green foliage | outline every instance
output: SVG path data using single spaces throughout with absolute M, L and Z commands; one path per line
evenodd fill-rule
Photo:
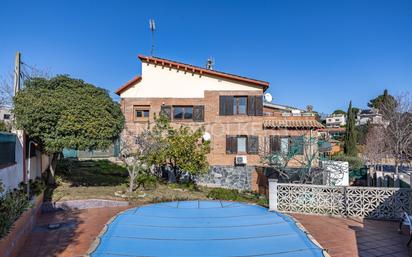
M 7 126 L 5 122 L 1 120 L 0 121 L 0 132 L 8 132 L 9 131 Z
M 361 144 L 362 145 L 366 144 L 366 139 L 368 132 L 372 125 L 371 125 L 369 121 L 366 124 L 357 126 L 356 127 L 355 129 L 357 137 L 356 136 L 357 142 L 357 144 Z
M 187 172 L 191 176 L 195 176 L 207 172 L 209 167 L 206 155 L 210 152 L 210 142 L 201 140 L 204 133 L 203 127 L 193 131 L 188 126 L 181 126 L 177 128 L 172 127 L 168 118 L 162 114 L 158 117 L 155 117 L 155 124 L 150 132 L 152 139 L 152 144 L 158 145 L 152 149 L 155 150 L 146 154 L 146 161 L 148 165 L 165 166 L 171 166 L 178 182 L 183 172 Z
M 0 198 L 0 238 L 4 237 L 10 230 L 15 221 L 20 217 L 22 213 L 30 207 L 30 203 L 27 198 L 26 194 L 22 190 L 17 190 L 10 192 L 4 193 L 2 183 L 0 180 L 0 189 L 1 187 L 0 193 L 4 194 Z
M 61 159 L 57 164 L 57 177 L 61 182 L 70 183 L 70 185 L 75 187 L 80 186 L 111 186 L 125 184 L 127 181 L 128 174 L 126 168 L 120 165 L 111 162 L 107 160 L 94 160 L 82 161 L 66 159 Z
M 157 179 L 154 176 L 146 174 L 140 174 L 136 177 L 135 182 L 138 189 L 141 185 L 144 189 L 152 189 L 156 188 L 157 183 Z
M 220 200 L 235 201 L 246 202 L 250 202 L 258 204 L 264 206 L 268 206 L 268 199 L 264 196 L 256 193 L 250 192 L 244 192 L 234 189 L 218 188 L 214 188 L 208 193 L 207 197 L 213 199 Z
M 340 109 L 335 110 L 332 114 L 342 114 L 346 115 L 346 112 Z
M 330 158 L 335 161 L 347 161 L 349 164 L 349 169 L 352 170 L 358 170 L 364 167 L 364 163 L 362 159 L 356 156 L 349 156 L 342 153 L 339 153 L 335 155 Z
M 26 81 L 24 89 L 18 92 L 14 99 L 15 106 L 14 111 L 18 127 L 23 129 L 34 139 L 40 143 L 44 151 L 50 153 L 60 152 L 64 148 L 70 148 L 82 150 L 93 149 L 103 149 L 109 146 L 116 139 L 123 129 L 124 123 L 124 118 L 120 108 L 119 104 L 113 101 L 106 90 L 98 88 L 79 79 L 75 79 L 62 75 L 50 79 L 40 78 L 34 78 Z
M 372 108 L 380 109 L 384 106 L 396 106 L 396 98 L 389 94 L 387 89 L 385 89 L 382 95 L 380 95 L 375 98 L 370 100 L 367 105 Z
M 351 156 L 356 156 L 357 154 L 356 140 L 355 119 L 355 115 L 352 108 L 352 102 L 350 101 L 347 113 L 348 113 L 347 120 L 346 131 L 344 141 L 345 142 L 344 147 L 344 151 L 346 155 Z
M 238 190 L 234 189 L 216 188 L 215 188 L 211 190 L 207 196 L 209 198 L 221 200 L 240 201 L 243 199 Z

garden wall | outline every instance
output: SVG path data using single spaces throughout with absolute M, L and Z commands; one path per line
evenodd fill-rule
M 333 186 L 312 185 L 304 184 L 289 184 L 279 183 L 275 180 L 269 180 L 269 201 L 270 209 L 279 211 L 326 215 L 331 215 L 378 219 L 397 220 L 401 218 L 404 212 L 411 213 L 412 209 L 412 190 L 408 188 L 391 188 L 369 187 Z
M 241 190 L 252 190 L 252 174 L 255 170 L 254 166 L 212 166 L 208 173 L 196 179 L 196 182 L 201 185 L 212 187 L 220 187 L 236 189 Z
M 24 244 L 27 237 L 32 230 L 40 214 L 41 210 L 41 205 L 43 201 L 43 193 L 35 198 L 34 202 L 34 206 L 23 213 L 18 220 L 14 223 L 12 228 L 10 232 L 6 236 L 0 240 L 0 257 L 16 257 L 19 251 Z

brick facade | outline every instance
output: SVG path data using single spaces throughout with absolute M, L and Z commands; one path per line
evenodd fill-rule
M 255 85 L 250 84 L 250 91 L 244 89 L 240 90 L 225 90 L 224 85 L 221 90 L 216 90 L 216 86 L 211 85 L 212 90 L 205 90 L 202 97 L 160 97 L 157 95 L 153 97 L 139 97 L 138 95 L 122 94 L 128 90 L 134 83 L 128 83 L 117 91 L 121 97 L 121 107 L 126 120 L 126 129 L 132 133 L 136 134 L 145 129 L 154 122 L 154 114 L 158 115 L 160 113 L 162 106 L 204 106 L 204 120 L 201 122 L 177 120 L 171 119 L 172 126 L 177 126 L 184 125 L 195 129 L 203 126 L 211 136 L 211 151 L 208 157 L 209 164 L 212 166 L 211 171 L 212 173 L 213 167 L 232 167 L 227 169 L 237 172 L 242 169 L 236 169 L 235 158 L 238 155 L 247 156 L 248 173 L 251 168 L 262 165 L 261 158 L 264 149 L 267 149 L 269 142 L 268 140 L 269 136 L 300 136 L 309 134 L 310 128 L 296 128 L 291 129 L 287 127 L 277 128 L 265 128 L 264 121 L 300 121 L 315 120 L 315 116 L 288 116 L 282 115 L 282 111 L 267 107 L 260 106 L 261 109 L 253 115 L 220 115 L 220 96 L 255 96 L 261 98 L 268 85 L 267 82 L 258 81 L 253 83 L 262 83 L 265 85 L 257 90 Z M 258 143 L 259 153 L 253 154 L 248 154 L 244 153 L 240 154 L 227 154 L 227 136 L 258 136 Z M 258 189 L 263 180 L 253 173 L 246 177 L 251 177 L 251 183 L 246 189 Z M 175 64 L 162 63 L 163 59 L 154 60 L 157 64 L 161 63 L 159 72 L 169 72 L 165 75 L 174 74 L 173 66 L 166 66 Z M 144 119 L 135 119 L 135 107 L 149 109 L 149 117 Z M 151 82 L 145 79 L 145 73 L 141 77 L 137 77 L 135 83 L 147 83 L 141 88 L 144 89 Z M 183 65 L 175 68 L 189 70 L 193 68 L 192 73 L 187 75 L 191 78 L 196 71 L 191 65 L 186 67 Z M 168 86 L 174 86 L 178 87 L 180 80 L 176 81 L 167 81 Z M 216 179 L 222 171 L 217 168 L 217 175 L 208 181 L 212 181 Z M 239 181 L 225 182 L 223 186 L 227 186 L 227 183 L 239 184 Z M 216 78 L 217 83 L 227 78 L 220 79 Z M 161 67 L 169 67 L 166 71 Z M 159 90 L 159 95 L 162 95 L 162 90 Z M 202 76 L 202 69 L 200 69 L 200 76 Z M 163 87 L 166 92 L 169 88 Z M 297 162 L 290 164 L 296 166 Z M 235 83 L 232 79 L 229 83 Z M 142 62 L 147 59 L 141 58 Z M 173 93 L 169 90 L 168 95 Z M 241 80 L 247 79 L 242 77 Z M 195 83 L 192 87 L 196 87 Z

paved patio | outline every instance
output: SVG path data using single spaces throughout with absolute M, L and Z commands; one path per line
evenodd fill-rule
M 333 257 L 343 257 L 360 256 L 364 257 L 377 256 L 412 256 L 412 247 L 406 247 L 408 236 L 405 230 L 402 235 L 397 232 L 397 222 L 392 222 L 367 220 L 363 221 L 333 217 L 292 214 L 314 237 L 324 248 L 328 249 L 329 254 Z M 102 229 L 105 223 L 112 217 L 119 212 L 129 207 L 115 207 L 111 208 L 88 209 L 76 211 L 48 213 L 42 215 L 18 256 L 23 257 L 44 257 L 48 256 L 71 257 L 81 256 L 86 253 L 90 245 Z M 51 230 L 46 229 L 49 223 L 64 223 L 59 229 Z
M 412 256 L 412 243 L 409 248 L 405 245 L 409 239 L 408 232 L 405 228 L 403 233 L 399 234 L 397 230 L 398 226 L 397 222 L 389 221 L 363 220 L 349 219 L 334 217 L 297 214 L 292 214 L 313 236 L 328 252 L 333 257 L 346 257 L 353 256 L 370 257 L 374 256 L 397 257 L 401 257 Z

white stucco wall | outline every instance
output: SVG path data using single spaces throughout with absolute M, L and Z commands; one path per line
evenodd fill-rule
M 15 156 L 15 160 L 16 164 L 0 169 L 0 178 L 3 184 L 5 191 L 11 190 L 18 187 L 18 184 L 23 181 L 23 149 L 22 145 L 23 139 L 23 135 L 22 131 L 18 131 L 16 132 L 17 138 L 16 136 Z
M 253 90 L 260 91 L 263 89 L 252 84 L 245 83 L 223 79 L 206 75 L 202 75 L 188 71 L 187 72 L 159 65 L 150 64 L 146 63 L 142 63 L 142 80 L 138 83 L 122 93 L 120 97 L 125 98 L 133 97 L 146 98 L 204 98 L 204 90 L 213 91 L 232 91 L 248 91 Z

